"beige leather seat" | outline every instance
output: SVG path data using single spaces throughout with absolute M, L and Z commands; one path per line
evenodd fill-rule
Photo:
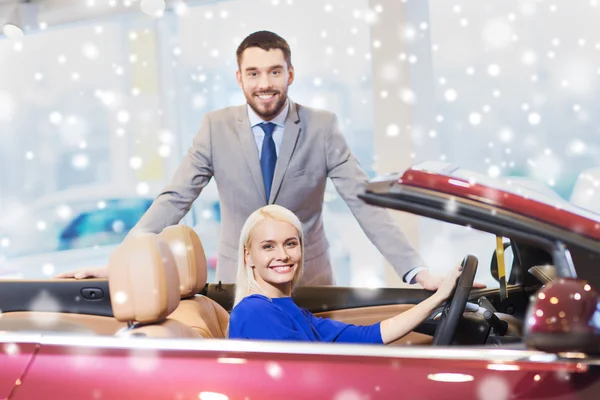
M 166 228 L 159 234 L 169 245 L 174 256 L 179 272 L 181 301 L 176 309 L 168 318 L 179 321 L 193 328 L 204 338 L 225 338 L 229 321 L 229 314 L 224 308 L 210 298 L 197 294 L 206 286 L 207 276 L 207 265 L 205 253 L 199 237 L 192 228 L 182 225 L 174 225 Z
M 200 338 L 199 334 L 188 326 L 176 320 L 166 317 L 177 308 L 180 299 L 179 292 L 179 279 L 177 267 L 173 256 L 167 243 L 156 234 L 144 233 L 126 239 L 112 254 L 109 263 L 109 288 L 113 313 L 116 319 L 122 322 L 127 322 L 128 327 L 118 332 L 118 336 L 143 336 L 159 338 Z

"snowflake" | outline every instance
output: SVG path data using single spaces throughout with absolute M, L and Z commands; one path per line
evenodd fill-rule
M 283 370 L 281 366 L 277 363 L 273 362 L 268 362 L 265 367 L 266 371 L 269 376 L 275 380 L 280 380 L 283 376 Z
M 445 99 L 449 102 L 454 102 L 457 98 L 457 94 L 456 90 L 452 89 L 447 89 L 444 94 Z
M 528 117 L 528 121 L 531 125 L 535 126 L 540 124 L 541 120 L 541 115 L 537 113 L 533 112 L 535 113 L 530 113 Z
M 140 373 L 154 373 L 158 368 L 160 364 L 160 352 L 156 350 L 148 349 L 133 349 L 129 356 L 129 363 L 132 368 L 136 371 Z
M 482 120 L 482 118 L 481 114 L 474 112 L 469 115 L 469 123 L 474 126 L 476 126 L 480 124 Z
M 390 137 L 395 137 L 399 135 L 400 133 L 400 127 L 396 124 L 391 124 L 387 126 L 386 131 L 386 135 Z
M 499 66 L 495 64 L 491 64 L 493 65 L 488 66 L 488 74 L 493 77 L 497 77 L 500 74 L 501 70 Z

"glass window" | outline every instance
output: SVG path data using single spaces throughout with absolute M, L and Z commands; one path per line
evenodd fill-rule
M 20 41 L 0 39 L 0 109 L 0 276 L 39 278 L 70 269 L 107 264 L 110 253 L 139 219 L 161 187 L 166 183 L 170 169 L 170 158 L 179 159 L 172 150 L 177 141 L 169 131 L 161 128 L 160 112 L 161 98 L 156 60 L 157 34 L 154 23 L 139 13 L 55 26 L 26 34 Z
M 47 28 L 30 31 L 19 41 L 0 39 L 0 105 L 0 241 L 0 275 L 40 277 L 71 268 L 106 263 L 112 248 L 122 239 L 141 214 L 146 205 L 169 180 L 190 145 L 205 112 L 246 102 L 235 79 L 236 64 L 235 49 L 247 33 L 262 29 L 273 30 L 289 40 L 297 76 L 288 94 L 298 103 L 336 112 L 349 145 L 369 174 L 373 177 L 373 114 L 371 78 L 369 0 L 334 0 L 325 5 L 319 0 L 308 0 L 300 2 L 261 2 L 270 12 L 256 12 L 257 2 L 223 1 L 193 4 L 168 10 L 156 20 L 130 8 L 123 14 L 107 9 L 104 17 L 91 18 L 87 7 L 69 9 L 76 23 L 49 23 Z M 381 282 L 381 259 L 333 187 L 328 185 L 324 215 L 337 284 L 365 284 L 365 270 L 374 283 Z M 209 260 L 209 280 L 213 279 L 217 253 L 220 213 L 216 186 L 213 181 L 200 196 L 184 222 L 195 227 L 202 240 Z M 138 205 L 130 207 L 123 204 L 131 197 L 140 197 Z M 307 30 L 306 17 L 312 22 Z
M 74 250 L 92 250 L 97 263 L 104 263 L 95 247 L 113 246 L 139 215 L 136 210 L 125 215 L 112 203 L 103 211 L 92 206 L 101 200 L 153 199 L 170 179 L 190 145 L 205 112 L 246 102 L 235 79 L 237 46 L 248 33 L 262 29 L 277 31 L 290 42 L 296 75 L 288 95 L 298 103 L 336 112 L 349 145 L 370 177 L 375 175 L 375 138 L 410 136 L 409 164 L 436 157 L 492 177 L 512 176 L 544 193 L 552 192 L 593 210 L 600 173 L 593 170 L 597 157 L 593 111 L 596 98 L 598 53 L 592 42 L 597 10 L 581 4 L 570 8 L 581 15 L 579 32 L 561 28 L 555 17 L 562 15 L 530 2 L 514 1 L 493 3 L 467 0 L 455 5 L 441 2 L 402 2 L 403 14 L 390 21 L 383 17 L 393 3 L 377 5 L 368 0 L 243 1 L 189 2 L 186 7 L 170 7 L 161 18 L 150 18 L 135 7 L 76 8 L 69 8 L 70 23 L 50 23 L 46 29 L 31 29 L 19 40 L 0 39 L 0 267 L 0 271 L 22 269 L 14 259 L 27 255 L 48 254 L 31 268 L 39 272 L 46 263 L 56 264 L 57 253 L 75 254 Z M 324 220 L 336 282 L 341 285 L 380 286 L 385 280 L 382 256 L 369 241 L 341 198 L 329 183 L 325 197 Z M 183 222 L 195 227 L 205 246 L 210 265 L 214 266 L 217 254 L 220 214 L 216 184 L 209 183 Z M 418 222 L 417 248 L 434 271 L 440 272 L 449 266 L 428 253 L 439 232 L 428 222 Z M 398 121 L 374 121 L 378 104 L 384 107 L 396 97 Z M 59 268 L 82 263 L 83 256 L 68 262 L 62 257 Z M 379 63 L 381 54 L 398 50 L 398 55 Z M 40 18 L 53 16 L 51 10 L 38 8 Z M 385 132 L 375 132 L 376 125 L 390 122 Z M 79 209 L 77 203 L 93 204 Z
M 479 264 L 475 281 L 485 284 L 488 288 L 499 288 L 499 283 L 492 275 L 491 271 L 492 263 L 496 257 L 496 235 L 466 227 L 427 218 L 421 218 L 420 254 L 433 273 L 442 276 L 452 267 L 459 265 L 466 255 L 473 255 L 478 258 Z M 505 260 L 506 276 L 509 277 L 512 269 L 514 259 L 513 250 L 509 246 L 505 251 Z M 503 238 L 503 242 L 509 243 L 509 238 Z
M 600 57 L 597 41 L 597 21 L 600 10 L 586 2 L 575 2 L 556 7 L 540 2 L 515 0 L 489 2 L 466 0 L 459 2 L 428 2 L 431 31 L 436 120 L 431 123 L 438 133 L 437 140 L 425 140 L 424 145 L 439 146 L 448 161 L 494 176 L 518 176 L 552 187 L 562 198 L 571 199 L 579 173 L 597 166 L 597 126 L 593 112 L 597 107 L 600 81 L 597 72 Z M 570 15 L 577 15 L 577 28 L 562 23 Z

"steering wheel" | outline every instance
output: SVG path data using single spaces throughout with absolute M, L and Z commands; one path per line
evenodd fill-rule
M 457 284 L 454 290 L 447 301 L 442 312 L 440 319 L 433 338 L 433 345 L 440 346 L 450 345 L 453 341 L 458 324 L 464 312 L 475 277 L 479 260 L 474 255 L 467 255 L 461 263 L 462 271 Z

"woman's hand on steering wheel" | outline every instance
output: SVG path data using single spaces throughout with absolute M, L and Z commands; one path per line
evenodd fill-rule
M 448 299 L 454 290 L 456 286 L 457 281 L 461 274 L 463 268 L 462 265 L 458 265 L 456 268 L 447 273 L 445 277 L 443 278 L 439 288 L 438 289 L 435 294 L 439 299 L 441 303 L 442 302 Z
M 477 269 L 478 261 L 476 257 L 468 254 L 463 260 L 461 264 L 461 269 L 457 268 L 450 273 L 446 278 L 442 285 L 444 287 L 443 291 L 439 293 L 439 297 L 443 295 L 448 299 L 447 303 L 444 307 L 435 332 L 433 340 L 433 345 L 448 345 L 452 344 L 459 322 L 462 317 L 465 308 L 472 288 Z M 440 290 L 433 295 L 438 297 L 438 292 L 442 290 L 440 286 Z M 457 275 L 460 276 L 455 284 Z

